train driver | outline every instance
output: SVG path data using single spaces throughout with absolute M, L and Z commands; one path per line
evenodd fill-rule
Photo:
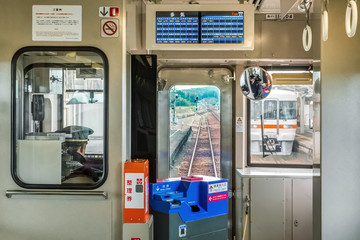
M 56 132 L 71 134 L 71 137 L 65 139 L 65 141 L 62 146 L 63 153 L 62 158 L 62 181 L 66 183 L 70 183 L 74 182 L 78 183 L 75 178 L 79 179 L 79 177 L 87 179 L 88 181 L 84 181 L 90 183 L 93 182 L 97 182 L 99 179 L 96 169 L 92 168 L 86 160 L 85 155 L 86 146 L 89 140 L 87 137 L 95 132 L 90 128 L 82 126 L 68 126 Z M 81 182 L 84 182 L 82 179 Z
M 250 75 L 250 84 L 251 90 L 253 94 L 254 99 L 259 99 L 257 98 L 261 97 L 260 90 L 260 86 L 258 82 L 256 80 L 254 75 Z

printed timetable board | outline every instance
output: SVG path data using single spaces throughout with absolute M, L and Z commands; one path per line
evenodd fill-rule
M 153 50 L 254 50 L 254 10 L 253 5 L 246 4 L 244 5 L 196 5 L 147 5 L 146 14 L 146 49 Z

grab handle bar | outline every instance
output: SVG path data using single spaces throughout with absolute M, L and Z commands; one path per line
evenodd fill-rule
M 57 196 L 99 196 L 105 198 L 103 199 L 108 199 L 108 193 L 104 191 L 36 191 L 16 190 L 7 190 L 5 194 L 7 198 L 11 198 L 13 196 L 18 195 L 22 195 L 39 196 L 43 195 L 50 196 L 48 195 Z

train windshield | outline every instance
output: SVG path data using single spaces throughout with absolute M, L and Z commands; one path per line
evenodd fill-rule
M 277 101 L 275 100 L 265 100 L 264 103 L 264 119 L 271 120 L 276 120 L 277 118 Z
M 280 101 L 279 104 L 279 118 L 282 120 L 296 119 L 296 101 Z
M 262 114 L 262 101 L 251 101 L 251 119 L 254 120 L 260 120 L 260 118 Z

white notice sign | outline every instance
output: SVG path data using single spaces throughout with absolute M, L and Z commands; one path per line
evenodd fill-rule
M 244 124 L 243 121 L 243 117 L 238 117 L 237 115 L 236 120 L 236 132 L 243 132 L 243 128 Z
M 33 5 L 32 12 L 32 41 L 82 41 L 82 6 L 76 5 Z
M 209 194 L 221 192 L 225 192 L 228 191 L 228 183 L 226 182 L 219 182 L 221 183 L 209 184 L 208 188 L 208 192 Z
M 145 199 L 144 193 L 145 191 L 144 186 L 146 187 L 144 183 L 144 173 L 125 173 L 125 208 L 130 209 L 143 209 L 145 208 L 144 203 L 144 197 Z

